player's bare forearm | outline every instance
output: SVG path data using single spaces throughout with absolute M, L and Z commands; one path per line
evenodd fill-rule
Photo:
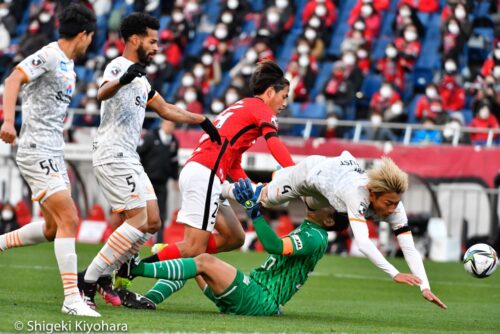
M 16 103 L 20 88 L 27 80 L 24 75 L 20 70 L 14 70 L 6 79 L 4 83 L 4 96 L 3 100 L 4 122 L 14 124 Z
M 122 86 L 119 81 L 118 79 L 116 80 L 109 81 L 105 83 L 98 89 L 97 98 L 99 101 L 103 101 L 109 99 L 115 95 Z
M 148 106 L 154 110 L 159 116 L 167 120 L 178 123 L 199 124 L 205 120 L 204 116 L 187 111 L 172 104 L 167 103 L 161 96 L 156 97 Z

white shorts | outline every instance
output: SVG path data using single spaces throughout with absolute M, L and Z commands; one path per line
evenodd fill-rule
M 317 156 L 317 158 L 312 158 L 304 159 L 296 165 L 292 166 L 276 171 L 272 180 L 268 185 L 267 195 L 268 197 L 267 203 L 262 203 L 267 207 L 271 207 L 284 204 L 294 199 L 297 199 L 302 197 L 309 209 L 317 209 L 322 207 L 329 206 L 328 200 L 311 186 L 307 182 L 309 173 L 312 169 L 324 160 L 325 158 L 321 156 Z
M 112 207 L 113 212 L 121 212 L 138 208 L 145 207 L 148 200 L 156 200 L 156 196 L 152 184 L 144 170 L 142 165 L 124 162 L 94 166 L 95 175 L 104 195 Z
M 53 194 L 60 191 L 68 189 L 70 184 L 63 156 L 61 155 L 53 156 L 49 154 L 43 155 L 22 154 L 18 153 L 16 157 L 16 161 L 21 174 L 30 187 L 32 194 L 32 200 L 42 203 Z
M 212 232 L 214 227 L 218 210 L 220 205 L 229 205 L 229 202 L 221 197 L 221 183 L 219 178 L 208 168 L 196 162 L 189 162 L 183 168 L 179 176 L 179 186 L 182 198 L 181 208 L 177 217 L 177 221 L 198 229 Z

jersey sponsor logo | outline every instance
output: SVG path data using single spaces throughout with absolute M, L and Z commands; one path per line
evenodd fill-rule
M 146 107 L 147 95 L 145 94 L 142 95 L 144 96 L 136 96 L 135 101 L 135 105 L 138 106 L 139 106 L 145 109 Z
M 303 244 L 299 236 L 295 234 L 293 235 L 291 235 L 291 237 L 294 241 L 296 246 L 296 250 L 299 250 L 303 248 Z
M 59 65 L 59 66 L 62 71 L 66 72 L 68 71 L 67 67 L 67 63 L 63 61 L 61 61 Z
M 34 68 L 41 66 L 44 62 L 45 64 L 45 59 L 39 55 L 32 59 L 31 63 L 32 67 L 36 67 Z
M 113 68 L 112 66 L 111 73 L 112 75 L 117 76 L 121 71 L 122 70 L 118 67 L 114 66 Z
M 56 95 L 56 100 L 69 104 L 71 102 L 72 96 L 61 91 L 58 91 Z M 67 89 L 66 91 L 68 91 Z M 71 92 L 72 94 L 72 91 Z
M 368 208 L 368 205 L 367 204 L 362 202 L 359 207 L 358 209 L 358 213 L 362 216 L 365 216 L 366 212 Z

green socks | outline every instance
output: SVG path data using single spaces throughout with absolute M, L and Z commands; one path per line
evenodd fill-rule
M 169 280 L 184 280 L 192 278 L 197 275 L 197 269 L 196 264 L 193 258 L 182 258 L 180 259 L 176 259 L 152 263 L 148 263 L 140 262 L 137 266 L 132 269 L 131 274 L 134 276 L 138 276 L 156 278 L 161 278 Z
M 156 282 L 156 284 L 144 295 L 149 299 L 156 304 L 158 304 L 162 302 L 169 297 L 175 292 L 181 289 L 185 284 L 187 280 L 169 280 L 161 279 Z

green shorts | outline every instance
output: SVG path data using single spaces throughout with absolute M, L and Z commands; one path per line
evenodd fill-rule
M 226 314 L 243 315 L 275 315 L 279 314 L 279 306 L 267 289 L 256 282 L 248 276 L 237 270 L 237 274 L 234 280 L 226 290 L 218 296 L 214 295 L 213 291 L 207 286 L 204 291 L 205 295 L 214 302 L 221 312 Z

